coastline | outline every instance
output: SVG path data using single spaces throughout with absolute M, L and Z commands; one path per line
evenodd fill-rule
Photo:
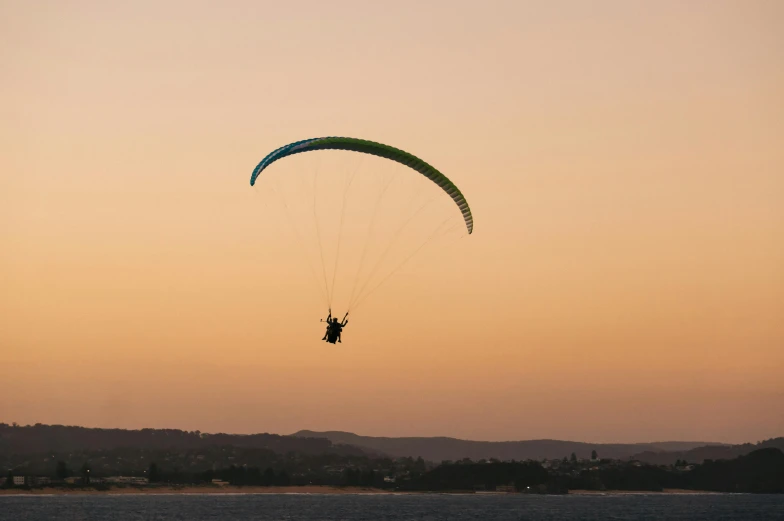
M 607 495 L 718 495 L 722 494 L 721 492 L 680 489 L 664 489 L 661 491 L 638 491 L 616 490 L 607 490 L 603 491 L 591 490 L 569 490 L 568 495 L 596 495 L 600 496 Z
M 229 485 L 223 486 L 165 486 L 126 486 L 98 489 L 89 487 L 79 488 L 49 487 L 26 489 L 15 488 L 7 489 L 0 489 L 0 496 L 5 495 L 123 495 L 127 494 L 146 495 L 157 495 L 228 494 L 232 495 L 243 494 L 328 494 L 332 495 L 349 494 L 392 494 L 399 493 L 394 491 L 364 487 L 343 487 L 310 485 L 306 486 L 233 486 Z
M 49 487 L 26 489 L 15 488 L 7 489 L 0 489 L 0 496 L 7 495 L 55 496 L 80 495 L 235 495 L 248 494 L 331 495 L 367 494 L 384 495 L 417 494 L 471 494 L 473 491 L 397 491 L 365 487 L 343 487 L 320 485 L 296 486 L 217 486 L 207 485 L 197 486 L 193 485 L 179 486 L 155 485 L 157 486 L 123 486 L 99 489 L 88 487 L 81 488 Z M 637 491 L 615 490 L 598 491 L 594 490 L 570 490 L 567 495 L 602 496 L 645 495 L 717 495 L 722 493 L 718 492 L 678 489 L 665 489 L 661 491 Z M 489 491 L 476 493 L 480 495 L 520 495 L 522 494 Z

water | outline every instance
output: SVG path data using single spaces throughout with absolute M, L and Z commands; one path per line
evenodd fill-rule
M 165 520 L 202 521 L 211 520 L 298 521 L 511 521 L 688 520 L 727 521 L 731 520 L 784 521 L 784 495 L 646 495 L 612 496 L 434 495 L 287 495 L 269 494 L 247 495 L 122 495 L 26 496 L 0 496 L 0 520 L 30 521 L 45 520 L 71 521 L 94 520 L 142 521 Z

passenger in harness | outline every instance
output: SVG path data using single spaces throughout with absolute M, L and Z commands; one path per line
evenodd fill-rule
M 332 318 L 330 309 L 326 322 L 327 322 L 327 326 L 325 334 L 322 340 L 331 343 L 342 343 L 341 338 L 342 329 L 347 324 L 348 320 L 347 321 L 348 311 L 340 323 L 337 318 Z

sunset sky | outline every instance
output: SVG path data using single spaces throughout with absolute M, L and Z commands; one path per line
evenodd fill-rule
M 0 380 L 0 421 L 131 428 L 160 427 L 234 433 L 342 430 L 377 436 L 447 436 L 486 440 L 553 438 L 597 442 L 692 440 L 746 442 L 784 435 L 784 2 L 776 1 L 341 1 L 136 1 L 0 1 Z M 326 311 L 281 211 L 270 205 L 265 186 L 250 187 L 250 172 L 269 151 L 294 140 L 331 135 L 367 138 L 410 151 L 439 169 L 459 186 L 474 210 L 475 232 L 422 251 L 358 309 L 337 347 L 320 341 Z M 279 167 L 278 174 L 307 163 L 305 155 Z M 360 246 L 347 242 L 343 254 L 357 258 Z M 409 179 L 431 189 L 413 170 Z

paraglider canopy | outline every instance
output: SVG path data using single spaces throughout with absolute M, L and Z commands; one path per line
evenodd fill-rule
M 343 137 L 323 137 L 303 140 L 280 147 L 269 154 L 257 165 L 252 174 L 250 181 L 252 187 L 255 183 L 257 178 L 263 170 L 276 161 L 285 157 L 304 152 L 320 150 L 346 150 L 364 153 L 392 160 L 407 166 L 420 173 L 438 185 L 454 200 L 462 214 L 469 234 L 473 232 L 473 218 L 467 202 L 460 190 L 444 175 L 426 162 L 411 154 L 390 146 L 367 140 Z

